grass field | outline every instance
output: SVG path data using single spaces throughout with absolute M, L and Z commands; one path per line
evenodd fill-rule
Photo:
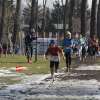
M 0 59 L 0 83 L 5 84 L 11 84 L 20 83 L 21 79 L 22 81 L 21 77 L 24 75 L 30 75 L 28 76 L 35 74 L 45 74 L 50 73 L 49 66 L 49 60 L 44 59 L 43 56 L 38 56 L 38 60 L 37 62 L 33 62 L 36 60 L 34 60 L 34 56 L 33 55 L 33 60 L 32 64 L 27 63 L 26 57 L 24 56 L 19 55 L 15 55 L 13 56 L 9 55 L 6 57 L 2 56 Z M 78 61 L 76 60 L 78 59 L 74 58 L 72 60 L 72 66 L 70 67 L 74 68 L 80 66 L 81 64 L 83 64 Z M 16 66 L 21 66 L 26 68 L 25 70 L 18 72 L 16 72 Z M 61 57 L 60 68 L 64 68 L 65 66 L 65 62 Z M 99 57 L 97 58 L 95 63 L 91 63 L 90 65 L 91 65 L 95 64 L 100 65 L 100 59 Z M 87 64 L 89 63 L 85 63 L 85 66 L 89 65 Z M 8 73 L 11 72 L 10 74 Z M 11 75 L 13 76 L 8 76 Z
M 26 72 L 25 70 L 26 73 L 39 74 L 43 74 L 50 73 L 49 68 L 49 60 L 44 59 L 43 56 L 38 56 L 38 61 L 36 62 L 34 62 L 34 58 L 35 59 L 33 55 L 33 59 L 32 64 L 27 63 L 26 57 L 24 56 L 19 55 L 15 55 L 13 56 L 9 55 L 6 57 L 2 56 L 0 59 L 0 69 L 3 68 L 8 69 L 12 68 L 16 68 L 16 66 L 22 66 L 27 68 Z M 76 58 L 74 59 L 72 59 L 72 67 L 77 66 L 78 63 L 78 65 L 82 64 L 78 62 Z M 65 67 L 65 61 L 62 59 L 61 58 L 60 67 L 61 68 Z M 100 58 L 97 58 L 95 63 L 99 65 L 100 65 Z M 86 64 L 88 64 L 87 62 Z M 92 63 L 91 64 L 92 66 Z
M 16 66 L 22 66 L 27 68 L 27 72 L 26 70 L 27 74 L 29 71 L 29 73 L 38 74 L 43 74 L 50 73 L 49 68 L 49 60 L 44 59 L 43 56 L 38 56 L 38 61 L 36 62 L 34 62 L 34 58 L 35 59 L 33 55 L 33 59 L 32 64 L 27 63 L 26 57 L 24 56 L 16 55 L 12 56 L 10 55 L 6 57 L 2 56 L 0 59 L 0 68 L 16 68 Z M 64 61 L 61 61 L 60 66 L 63 67 L 64 67 Z

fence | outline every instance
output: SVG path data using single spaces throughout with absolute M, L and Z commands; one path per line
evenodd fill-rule
M 55 40 L 56 43 L 57 43 L 57 39 L 56 38 L 37 38 L 38 39 L 33 41 L 33 52 L 35 54 L 36 47 L 37 47 L 37 53 L 38 53 L 38 55 L 41 55 L 44 54 L 46 51 L 50 42 L 50 40 Z M 37 46 L 36 46 L 37 45 Z

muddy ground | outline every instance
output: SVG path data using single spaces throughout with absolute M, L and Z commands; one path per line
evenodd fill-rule
M 84 64 L 82 65 L 77 67 L 73 69 L 68 73 L 65 73 L 63 68 L 58 74 L 55 74 L 55 78 L 54 82 L 50 77 L 50 74 L 48 74 L 42 75 L 44 74 L 36 75 L 33 74 L 29 75 L 23 73 L 19 73 L 11 69 L 6 69 L 4 68 L 0 69 L 0 100 L 100 100 L 100 66 L 96 65 L 84 65 Z

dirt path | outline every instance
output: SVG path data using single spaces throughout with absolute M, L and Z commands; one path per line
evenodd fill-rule
M 0 93 L 0 100 L 100 100 L 100 76 L 99 78 L 100 72 L 100 66 L 96 65 L 91 65 L 93 66 L 87 65 L 82 64 L 81 66 L 78 66 L 72 69 L 70 73 L 64 73 L 63 69 L 60 73 L 54 75 L 56 76 L 55 81 L 52 81 L 49 74 L 43 75 L 25 75 L 21 73 L 12 72 L 9 70 L 5 70 L 7 71 L 0 70 L 0 75 L 4 76 L 2 75 L 4 74 L 6 78 L 10 76 L 11 77 L 12 75 L 12 79 L 16 81 L 16 80 L 20 82 L 16 84 L 7 85 L 5 80 L 0 86 L 1 86 Z M 6 73 L 3 73 L 4 72 Z

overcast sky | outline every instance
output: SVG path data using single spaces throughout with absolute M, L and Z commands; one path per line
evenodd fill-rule
M 47 0 L 48 2 L 47 3 L 47 7 L 49 4 L 49 7 L 52 7 L 53 6 L 53 2 L 56 0 Z M 92 0 L 88 0 L 89 7 L 90 5 L 91 7 Z M 42 4 L 43 0 L 39 0 L 39 3 Z M 58 0 L 60 1 L 62 0 Z
M 51 8 L 53 7 L 53 2 L 56 0 L 47 0 L 47 6 Z M 25 3 L 26 0 L 22 0 L 23 5 L 24 7 L 26 5 L 26 1 Z M 91 5 L 92 0 L 88 0 L 89 8 Z M 41 4 L 43 4 L 43 0 L 39 0 L 39 4 L 43 5 Z M 60 1 L 62 0 L 58 0 Z

